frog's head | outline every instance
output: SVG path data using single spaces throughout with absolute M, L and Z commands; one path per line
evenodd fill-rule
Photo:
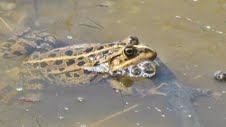
M 138 38 L 136 37 L 128 37 L 128 38 L 124 40 L 124 42 L 128 42 L 118 51 L 118 55 L 116 55 L 110 60 L 109 64 L 110 68 L 110 73 L 111 71 L 114 75 L 115 74 L 132 77 L 152 77 L 155 73 L 155 67 L 152 61 L 157 57 L 157 53 L 154 50 L 147 46 L 139 44 Z

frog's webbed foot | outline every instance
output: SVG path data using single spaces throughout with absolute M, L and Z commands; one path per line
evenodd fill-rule
M 29 28 L 21 32 L 16 34 L 8 40 L 6 44 L 4 45 L 2 49 L 3 51 L 3 57 L 6 58 L 24 57 L 31 55 L 34 51 L 46 52 L 54 48 L 56 42 L 56 38 L 52 35 L 44 31 L 34 31 Z
M 146 95 L 150 96 L 153 95 L 158 95 L 167 96 L 167 93 L 161 92 L 159 89 L 164 86 L 169 85 L 165 83 L 160 84 L 159 86 L 151 88 L 148 90 L 147 89 Z

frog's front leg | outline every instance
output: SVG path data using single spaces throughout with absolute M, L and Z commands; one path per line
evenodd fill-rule
M 141 96 L 142 97 L 156 95 L 167 96 L 167 94 L 160 91 L 160 88 L 168 84 L 160 84 L 159 86 L 148 89 L 142 89 L 136 88 L 132 86 L 133 82 L 133 81 L 129 79 L 125 79 L 121 80 L 111 79 L 113 80 L 108 80 L 108 82 L 110 82 L 111 87 L 118 91 L 119 91 L 125 95 Z

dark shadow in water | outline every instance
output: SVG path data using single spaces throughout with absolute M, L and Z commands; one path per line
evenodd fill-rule
M 193 100 L 201 96 L 209 96 L 212 94 L 210 90 L 205 89 L 193 88 L 189 88 L 185 86 L 184 86 L 182 82 L 178 80 L 171 70 L 170 70 L 158 57 L 156 61 L 158 62 L 159 66 L 156 77 L 151 81 L 153 81 L 155 85 L 159 85 L 163 83 L 167 84 L 167 85 L 161 88 L 161 92 L 167 93 L 167 105 L 177 114 L 180 119 L 181 123 L 181 127 L 203 127 L 202 123 L 199 119 L 197 114 L 193 106 Z

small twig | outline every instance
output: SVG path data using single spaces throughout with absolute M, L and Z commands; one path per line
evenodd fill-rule
M 108 116 L 103 119 L 97 121 L 91 124 L 90 123 L 90 127 L 98 127 L 99 126 L 108 120 L 109 120 L 115 117 L 123 114 L 130 111 L 131 110 L 139 106 L 139 104 L 136 104 L 132 106 L 125 109 L 125 110 L 117 112 Z
M 5 25 L 7 29 L 11 32 L 13 31 L 12 27 L 1 17 L 0 16 L 0 21 Z
M 38 127 L 42 127 L 41 123 L 40 122 L 36 116 L 35 120 L 38 126 Z
M 96 26 L 91 25 L 87 24 L 81 23 L 78 25 L 83 26 L 95 29 L 102 30 L 102 29 Z
M 95 21 L 89 18 L 88 19 L 88 20 L 97 26 L 98 26 L 103 29 L 104 29 L 104 27 Z

